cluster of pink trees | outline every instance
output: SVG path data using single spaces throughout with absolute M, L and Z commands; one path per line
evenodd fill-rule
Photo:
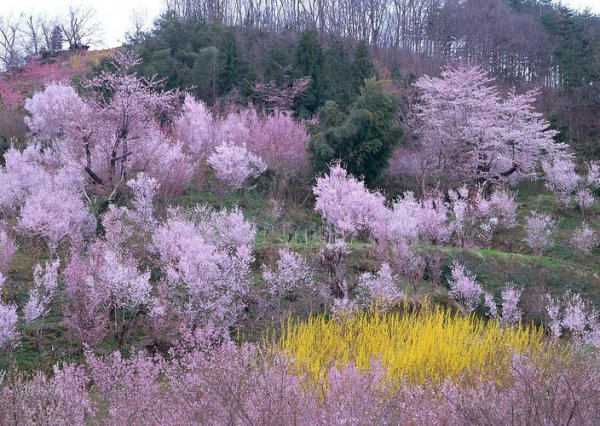
M 185 100 L 182 113 L 174 122 L 173 135 L 198 159 L 208 159 L 208 163 L 215 172 L 217 178 L 233 189 L 241 188 L 248 180 L 259 175 L 269 168 L 279 180 L 285 182 L 292 176 L 306 171 L 308 166 L 306 146 L 308 142 L 308 134 L 303 124 L 296 121 L 289 113 L 277 110 L 263 116 L 252 106 L 245 107 L 221 117 L 212 113 L 204 103 L 194 100 L 189 94 Z
M 40 238 L 47 243 L 53 251 L 65 240 L 76 240 L 95 232 L 95 221 L 83 201 L 83 176 L 68 167 L 56 162 L 52 155 L 41 151 L 39 147 L 29 146 L 22 152 L 12 148 L 4 155 L 5 165 L 0 171 L 0 182 L 5 189 L 0 197 L 0 208 L 7 217 L 17 217 L 17 230 L 32 238 Z
M 419 201 L 412 192 L 407 192 L 400 196 L 392 203 L 391 208 L 387 208 L 385 197 L 378 192 L 368 190 L 361 181 L 351 176 L 338 164 L 333 164 L 328 175 L 318 178 L 313 190 L 316 197 L 315 209 L 322 217 L 326 225 L 338 236 L 371 236 L 381 241 L 403 242 L 409 246 L 420 238 L 429 242 L 439 244 L 453 240 L 460 246 L 488 245 L 493 234 L 514 227 L 516 223 L 516 203 L 514 194 L 500 187 L 489 195 L 480 187 L 470 190 L 465 185 L 455 191 L 449 190 L 447 199 L 439 192 L 430 192 Z
M 574 161 L 570 158 L 557 158 L 552 161 L 542 161 L 542 165 L 546 183 L 546 187 L 550 192 L 554 194 L 563 208 L 567 208 L 571 206 L 575 200 L 575 206 L 578 206 L 582 213 L 587 213 L 593 205 L 595 201 L 593 191 L 600 186 L 600 169 L 598 165 L 592 162 L 587 164 L 587 173 L 583 176 L 577 173 Z
M 493 295 L 483 290 L 482 286 L 478 283 L 475 276 L 462 265 L 455 261 L 451 270 L 451 276 L 449 280 L 450 289 L 450 293 L 454 298 L 463 312 L 468 313 L 472 312 L 483 303 L 489 317 L 496 318 L 504 324 L 508 325 L 518 323 L 521 319 L 523 312 L 518 306 L 523 292 L 523 287 L 518 286 L 512 282 L 506 282 L 501 293 L 501 310 L 495 301 Z
M 580 294 L 568 290 L 561 298 L 557 299 L 547 294 L 544 297 L 544 307 L 548 322 L 548 327 L 554 337 L 558 338 L 565 332 L 569 333 L 574 342 L 579 345 L 590 345 L 596 348 L 600 348 L 600 318 L 598 313 L 594 306 Z
M 163 91 L 160 81 L 138 77 L 133 70 L 139 61 L 128 54 L 117 54 L 113 60 L 114 71 L 105 71 L 86 83 L 85 97 L 64 83 L 53 83 L 26 101 L 27 123 L 31 133 L 29 144 L 22 152 L 13 147 L 5 154 L 5 165 L 0 170 L 0 182 L 5 189 L 0 196 L 0 209 L 14 227 L 3 228 L 0 235 L 1 273 L 6 274 L 16 247 L 9 233 L 46 242 L 53 260 L 44 266 L 35 266 L 29 300 L 21 306 L 2 304 L 3 347 L 13 346 L 18 323 L 41 330 L 42 319 L 53 306 L 60 313 L 69 337 L 92 346 L 111 336 L 123 345 L 134 327 L 142 326 L 157 343 L 170 343 L 186 330 L 210 323 L 235 324 L 248 299 L 255 230 L 239 210 L 220 211 L 201 206 L 189 210 L 171 209 L 165 214 L 154 209 L 158 199 L 165 201 L 184 190 L 202 160 L 214 167 L 216 175 L 238 189 L 253 175 L 261 174 L 267 166 L 286 177 L 305 169 L 307 133 L 303 126 L 281 111 L 262 117 L 251 107 L 219 119 L 188 95 L 180 112 L 178 92 Z M 288 293 L 284 276 L 291 268 L 305 276 L 294 277 L 298 283 L 311 280 L 307 265 L 291 253 L 285 253 L 271 281 L 278 294 Z M 96 200 L 109 200 L 108 211 L 96 219 L 90 211 Z M 253 170 L 244 177 L 244 168 Z
M 205 424 L 276 424 L 323 425 L 346 423 L 351 424 L 407 424 L 491 422 L 495 424 L 526 419 L 540 424 L 573 422 L 584 425 L 594 425 L 600 414 L 597 396 L 600 375 L 597 356 L 591 355 L 567 364 L 556 354 L 554 368 L 545 368 L 526 356 L 514 356 L 505 381 L 465 377 L 456 382 L 413 384 L 388 382 L 385 371 L 375 360 L 368 370 L 360 370 L 351 363 L 342 367 L 330 367 L 325 378 L 327 386 L 312 387 L 292 373 L 288 360 L 266 356 L 249 343 L 240 347 L 215 329 L 202 329 L 189 337 L 166 358 L 136 353 L 126 360 L 118 352 L 103 358 L 86 353 L 86 366 L 66 365 L 55 368 L 52 378 L 39 373 L 29 380 L 17 375 L 6 377 L 0 384 L 0 423 L 119 424 L 123 423 L 156 425 Z
M 159 257 L 158 261 L 168 290 L 172 295 L 170 302 L 177 298 L 178 288 L 183 288 L 187 297 L 180 308 L 190 325 L 203 325 L 211 322 L 233 324 L 244 305 L 249 289 L 249 272 L 255 230 L 254 226 L 245 221 L 241 212 L 236 210 L 231 212 L 215 212 L 205 208 L 198 208 L 191 212 L 172 211 L 165 223 L 159 226 L 152 238 L 152 249 Z M 155 310 L 152 315 L 160 315 L 160 310 Z

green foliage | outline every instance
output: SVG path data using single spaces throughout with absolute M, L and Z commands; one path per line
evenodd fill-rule
M 334 40 L 326 50 L 324 56 L 322 74 L 323 97 L 328 100 L 333 100 L 340 108 L 344 109 L 348 107 L 354 98 L 359 92 L 354 86 L 352 71 L 352 65 L 347 47 L 340 40 Z
M 309 146 L 313 164 L 316 172 L 323 172 L 332 161 L 340 160 L 346 169 L 355 176 L 363 176 L 366 182 L 371 185 L 376 184 L 381 171 L 386 167 L 393 149 L 400 141 L 403 134 L 403 130 L 400 124 L 395 121 L 395 117 L 398 106 L 398 98 L 395 93 L 391 93 L 386 86 L 386 82 L 373 79 L 369 79 L 362 90 L 361 94 L 349 109 L 348 114 L 344 115 L 338 106 L 333 102 L 329 102 L 320 110 L 320 123 L 311 130 L 312 135 Z
M 235 34 L 232 29 L 227 29 L 224 34 L 221 53 L 219 60 L 220 65 L 219 82 L 220 91 L 224 94 L 227 93 L 231 90 L 239 83 L 240 63 L 236 40 Z
M 560 70 L 561 86 L 568 90 L 583 86 L 599 78 L 594 66 L 593 45 L 594 40 L 590 40 L 586 25 L 590 24 L 595 18 L 575 13 L 567 8 L 560 7 L 545 13 L 542 17 L 542 22 L 550 34 L 554 36 L 556 45 L 554 53 L 558 62 Z
M 301 37 L 295 53 L 295 68 L 297 77 L 307 76 L 311 78 L 311 85 L 296 106 L 301 114 L 311 115 L 315 113 L 319 107 L 323 102 L 323 83 L 322 79 L 323 63 L 323 51 L 318 41 L 317 34 L 313 31 L 304 31 Z
M 254 82 L 273 82 L 280 87 L 287 87 L 293 79 L 307 76 L 311 78 L 311 85 L 303 95 L 294 105 L 294 112 L 300 116 L 312 116 L 330 99 L 345 110 L 359 94 L 365 78 L 370 77 L 374 74 L 366 43 L 359 43 L 354 50 L 351 43 L 340 39 L 321 40 L 314 31 L 306 31 L 298 37 L 293 33 L 267 33 L 255 28 L 235 28 L 199 19 L 180 20 L 167 13 L 156 22 L 154 30 L 135 46 L 143 59 L 138 71 L 145 76 L 157 75 L 166 80 L 166 89 L 187 88 L 199 98 L 210 104 L 216 104 L 220 99 L 233 91 L 239 93 L 238 101 L 245 103 L 255 98 L 253 87 Z
M 354 60 L 352 66 L 352 74 L 355 91 L 358 93 L 364 84 L 365 80 L 374 76 L 375 72 L 372 61 L 369 56 L 369 50 L 365 40 L 360 40 L 354 51 Z

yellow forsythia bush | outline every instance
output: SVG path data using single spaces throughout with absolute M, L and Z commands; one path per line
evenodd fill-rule
M 456 379 L 461 375 L 473 371 L 479 377 L 498 377 L 507 371 L 513 353 L 527 353 L 535 355 L 542 344 L 542 328 L 519 325 L 506 327 L 494 320 L 490 321 L 472 315 L 468 316 L 453 314 L 446 310 L 429 308 L 413 313 L 397 313 L 381 314 L 358 311 L 344 318 L 329 319 L 324 316 L 313 316 L 305 321 L 288 320 L 279 339 L 272 338 L 271 345 L 279 353 L 284 353 L 293 360 L 293 367 L 298 374 L 306 374 L 311 380 L 321 380 L 330 366 L 341 368 L 352 361 L 361 371 L 367 369 L 375 359 L 387 372 L 387 378 L 393 382 L 406 380 L 410 383 Z

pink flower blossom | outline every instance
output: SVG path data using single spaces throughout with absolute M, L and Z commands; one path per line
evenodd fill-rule
M 312 284 L 313 278 L 312 272 L 306 261 L 301 255 L 294 253 L 287 249 L 283 249 L 279 251 L 279 258 L 274 269 L 269 269 L 263 266 L 263 279 L 268 287 L 269 295 L 280 298 L 293 295 L 300 290 L 307 291 Z
M 261 158 L 250 153 L 244 145 L 240 146 L 235 145 L 230 142 L 226 142 L 217 146 L 214 153 L 209 156 L 208 163 L 213 169 L 218 179 L 234 189 L 241 189 L 248 180 L 257 177 L 265 171 L 267 167 Z
M 463 310 L 470 312 L 474 311 L 480 301 L 483 291 L 480 284 L 475 280 L 475 276 L 458 263 L 454 262 L 452 266 L 451 275 L 451 279 L 449 280 L 450 288 L 450 293 L 457 301 Z
M 523 242 L 537 254 L 550 247 L 553 245 L 553 236 L 556 226 L 554 219 L 550 216 L 533 211 L 526 219 L 525 230 L 526 228 L 526 235 Z

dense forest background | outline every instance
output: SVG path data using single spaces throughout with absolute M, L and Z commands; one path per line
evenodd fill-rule
M 251 2 L 190 0 L 168 1 L 168 9 L 149 33 L 138 32 L 130 35 L 130 42 L 138 48 L 143 58 L 142 72 L 148 75 L 157 74 L 166 78 L 168 87 L 190 87 L 195 94 L 210 104 L 226 105 L 232 101 L 260 104 L 261 98 L 253 88 L 256 83 L 271 83 L 280 88 L 290 87 L 294 80 L 304 76 L 310 77 L 311 84 L 304 96 L 294 104 L 295 114 L 305 117 L 312 115 L 330 99 L 343 109 L 351 104 L 365 78 L 374 75 L 392 80 L 407 92 L 414 80 L 424 74 L 437 75 L 445 63 L 478 64 L 490 72 L 505 89 L 521 92 L 538 86 L 541 91 L 538 107 L 560 132 L 557 139 L 568 142 L 585 158 L 596 158 L 600 153 L 598 146 L 600 94 L 600 17 L 587 13 L 579 13 L 547 0 L 407 0 L 323 1 L 279 0 Z

